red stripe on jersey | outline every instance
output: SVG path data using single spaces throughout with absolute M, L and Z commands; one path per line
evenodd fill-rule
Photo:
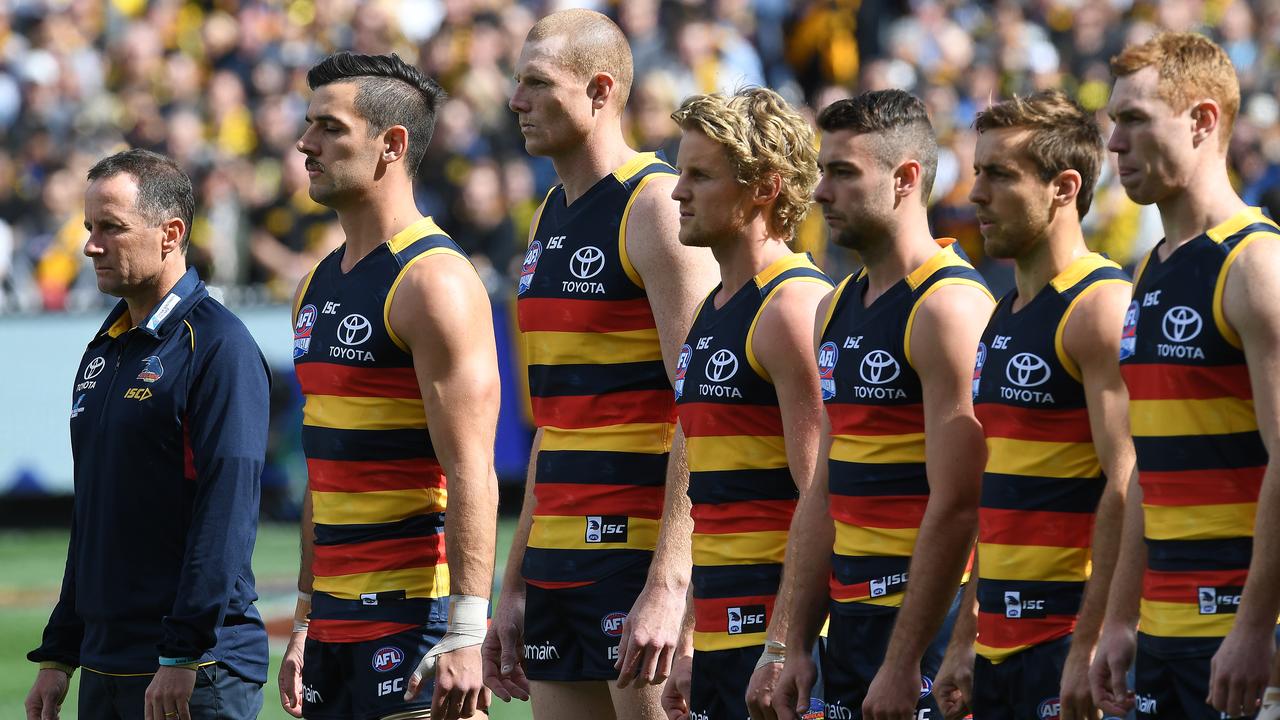
M 840 583 L 833 572 L 829 579 L 829 590 L 830 596 L 833 600 L 840 601 L 859 599 L 864 599 L 870 597 L 870 586 L 869 581 L 847 585 Z
M 1143 492 L 1143 503 L 1156 506 L 1188 506 L 1234 504 L 1256 502 L 1260 493 L 1265 467 L 1259 466 L 1250 468 L 1177 471 L 1164 472 L 1144 471 L 1139 472 L 1139 479 Z
M 829 498 L 830 515 L 836 520 L 853 526 L 896 529 L 911 528 L 919 528 L 929 499 L 927 495 L 897 496 L 845 496 L 832 493 Z
M 1040 546 L 1086 548 L 1090 546 L 1095 516 L 1090 514 L 1043 511 L 1029 511 L 986 508 L 979 508 L 979 541 L 984 543 L 1019 546 Z
M 766 616 L 771 618 L 775 601 L 776 595 L 758 595 L 730 598 L 694 598 L 695 614 L 695 630 L 699 632 L 728 632 L 728 618 L 727 609 L 731 607 L 743 607 L 755 605 L 764 605 Z
M 1248 573 L 1247 569 L 1230 570 L 1177 572 L 1167 572 L 1148 570 L 1144 573 L 1142 597 L 1148 600 L 1181 603 L 1194 603 L 1198 601 L 1197 588 L 1202 587 L 1244 587 Z
M 651 519 L 660 519 L 662 509 L 664 488 L 660 486 L 642 486 L 538 482 L 534 488 L 536 503 L 534 514 L 538 516 L 568 516 L 609 515 Z
M 1027 618 L 1009 619 L 1000 614 L 979 612 L 977 641 L 993 648 L 1007 648 L 1025 645 L 1037 645 L 1066 635 L 1074 629 L 1076 622 L 1075 616 L 1067 615 L 1050 615 L 1043 618 Z
M 338 545 L 316 545 L 312 570 L 317 577 L 335 577 L 365 573 L 416 568 L 430 568 L 446 562 L 444 535 L 438 533 L 423 537 L 399 538 Z
M 796 505 L 796 500 L 752 500 L 715 504 L 694 504 L 691 510 L 691 514 L 694 521 L 694 532 L 700 534 L 716 534 L 773 531 L 788 531 Z
M 593 584 L 596 581 L 543 581 L 535 580 L 525 577 L 525 583 L 541 589 L 553 590 L 558 589 L 569 589 L 583 587 Z
M 307 634 L 309 638 L 322 642 L 335 643 L 359 642 L 376 639 L 408 630 L 419 629 L 421 625 L 390 622 L 367 622 L 363 621 L 315 619 L 310 622 Z
M 675 423 L 675 414 L 673 392 L 669 390 L 635 390 L 593 395 L 573 396 L 530 397 L 536 425 L 570 429 L 591 428 L 615 425 L 642 423 Z
M 590 332 L 601 333 L 651 329 L 657 327 L 647 297 L 628 300 L 587 300 L 548 298 L 521 298 L 517 304 L 519 328 L 524 332 L 544 331 L 567 332 Z
M 735 436 L 778 437 L 784 435 L 780 411 L 777 405 L 726 405 L 722 403 L 704 403 L 694 402 L 679 405 L 678 410 L 681 426 L 686 437 L 712 437 Z
M 324 395 L 348 397 L 368 397 L 420 399 L 421 395 L 417 379 L 413 368 L 383 367 L 372 368 L 356 367 L 320 362 L 304 362 L 294 366 L 303 392 L 308 395 Z
M 1121 371 L 1132 400 L 1191 399 L 1210 399 L 1226 397 L 1252 399 L 1251 384 L 1246 364 L 1220 366 L 1200 366 L 1165 364 L 1141 364 L 1133 363 L 1121 365 Z
M 371 492 L 446 487 L 446 481 L 442 468 L 436 460 L 425 458 L 402 460 L 374 461 L 348 461 L 307 459 L 309 490 L 320 492 Z
M 884 435 L 896 435 L 923 432 L 924 425 L 923 404 L 914 404 L 895 406 L 870 405 L 837 403 L 828 403 L 826 407 L 832 426 L 831 431 L 833 435 L 869 436 Z
M 1079 443 L 1092 442 L 1092 437 L 1087 408 L 1061 409 L 1026 408 L 1003 404 L 986 402 L 975 405 L 975 413 L 982 426 L 985 436 L 1045 442 Z

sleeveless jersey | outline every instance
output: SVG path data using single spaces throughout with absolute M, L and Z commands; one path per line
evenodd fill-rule
M 781 575 L 789 526 L 798 496 L 787 459 L 776 389 L 750 349 L 759 314 L 781 286 L 789 282 L 818 282 L 830 289 L 830 280 L 803 254 L 792 254 L 777 260 L 737 292 L 718 310 L 712 305 L 719 285 L 700 306 L 678 361 L 675 384 L 680 423 L 688 444 L 689 490 L 694 523 L 692 584 L 695 616 L 694 650 L 708 651 L 763 645 Z
M 582 587 L 621 571 L 646 568 L 657 540 L 668 456 L 674 431 L 675 409 L 653 315 L 641 279 L 627 256 L 625 229 L 632 202 L 650 179 L 675 172 L 653 154 L 646 152 L 604 178 L 568 207 L 563 186 L 554 187 L 545 199 L 524 261 L 518 288 L 518 324 L 524 336 L 533 418 L 543 433 L 534 471 L 536 506 L 522 570 L 527 582 L 543 588 Z
M 1248 370 L 1239 335 L 1226 322 L 1221 300 L 1228 271 L 1243 248 L 1260 237 L 1280 235 L 1280 229 L 1256 209 L 1249 209 L 1186 243 L 1162 261 L 1154 248 L 1140 267 L 1122 341 L 1122 372 L 1130 393 L 1130 416 L 1142 490 L 1148 563 L 1144 577 L 1139 630 L 1157 643 L 1185 649 L 1193 638 L 1218 640 L 1231 629 L 1249 567 L 1257 502 L 1268 455 L 1259 434 Z
M 306 278 L 295 312 L 294 364 L 305 400 L 302 434 L 315 527 L 314 590 L 309 636 L 325 642 L 353 642 L 373 639 L 423 625 L 434 599 L 450 594 L 444 535 L 446 480 L 429 438 L 424 407 L 408 346 L 390 328 L 388 317 L 396 288 L 408 268 L 421 259 L 444 253 L 466 257 L 454 242 L 428 217 L 416 222 L 364 257 L 345 275 L 340 268 L 345 246 L 326 256 Z
M 988 451 L 979 512 L 977 597 L 979 606 L 976 652 L 997 664 L 1017 652 L 1073 633 L 1089 569 L 1095 511 L 1106 482 L 1094 447 L 1081 371 L 1063 349 L 1064 328 L 1077 303 L 1095 289 L 1111 283 L 1130 284 L 1118 265 L 1094 253 L 1075 260 L 1017 312 L 1012 311 L 1016 289 L 1000 300 L 980 342 L 974 376 L 975 412 L 983 427 Z
M 924 417 L 921 382 L 912 365 L 910 337 L 915 315 L 921 303 L 939 288 L 956 284 L 972 285 L 988 292 L 980 275 L 948 246 L 876 299 L 868 308 L 862 305 L 868 282 L 865 270 L 857 277 L 846 278 L 837 289 L 823 323 L 818 362 L 823 394 L 831 429 L 829 465 L 829 511 L 835 522 L 836 533 L 832 559 L 831 598 L 853 612 L 874 612 L 901 605 L 908 579 L 908 567 L 930 492 L 925 467 Z

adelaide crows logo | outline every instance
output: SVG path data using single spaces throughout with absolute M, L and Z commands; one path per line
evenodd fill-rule
M 137 377 L 137 379 L 149 383 L 153 383 L 163 377 L 164 369 L 158 356 L 153 356 L 146 357 L 143 361 L 144 367 Z

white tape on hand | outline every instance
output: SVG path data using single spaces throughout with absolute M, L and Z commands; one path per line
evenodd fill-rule
M 761 656 L 756 663 L 755 667 L 756 671 L 768 664 L 779 664 L 785 662 L 785 657 L 786 647 L 784 643 L 770 640 L 766 642 Z
M 487 630 L 488 600 L 480 597 L 461 595 L 451 595 L 449 617 L 447 630 L 441 641 L 429 650 L 412 675 L 416 684 L 434 676 L 439 656 L 459 649 L 482 644 Z
M 1263 698 L 1262 709 L 1256 720 L 1280 720 L 1280 687 L 1274 686 L 1267 688 Z

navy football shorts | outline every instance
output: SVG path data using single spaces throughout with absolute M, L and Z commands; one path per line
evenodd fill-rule
M 1136 719 L 1141 720 L 1166 720 L 1174 718 L 1181 720 L 1220 720 L 1224 716 L 1204 701 L 1208 697 L 1212 658 L 1222 639 L 1189 638 L 1184 642 L 1168 638 L 1155 638 L 1138 632 L 1134 686 L 1136 706 Z M 1181 652 L 1179 646 L 1185 647 L 1187 652 Z M 1244 717 L 1255 717 L 1255 713 Z
M 615 667 L 623 622 L 645 584 L 648 568 L 643 566 L 585 586 L 570 588 L 547 589 L 528 584 L 526 588 L 523 667 L 528 678 L 535 681 L 569 681 L 614 680 L 619 675 Z
M 447 611 L 439 614 L 433 610 L 430 622 L 426 625 L 373 640 L 345 643 L 327 643 L 308 638 L 305 643 L 303 673 L 303 716 L 309 720 L 378 720 L 389 715 L 430 708 L 435 683 L 426 679 L 413 702 L 403 700 L 411 675 L 427 652 L 443 637 L 447 627 Z
M 980 655 L 975 660 L 972 707 L 974 720 L 1058 720 L 1061 714 L 1060 695 L 1061 677 L 1070 646 L 1072 636 L 1068 635 L 1027 649 L 1010 656 L 1000 663 L 993 663 Z M 1103 720 L 1118 720 L 1109 716 Z
M 697 720 L 743 720 L 749 717 L 745 699 L 745 694 L 756 664 L 764 649 L 763 645 L 714 651 L 695 651 L 692 666 L 690 710 L 691 717 Z M 823 708 L 821 678 L 811 692 L 810 711 L 802 716 L 801 720 L 821 719 Z

